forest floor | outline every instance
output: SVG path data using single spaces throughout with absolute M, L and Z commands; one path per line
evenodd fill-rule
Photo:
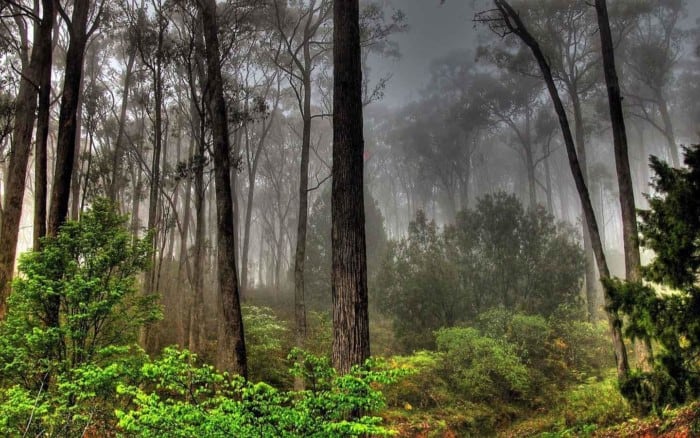
M 665 414 L 664 418 L 654 417 L 650 417 L 643 419 L 633 419 L 623 423 L 604 429 L 593 434 L 592 436 L 598 438 L 613 438 L 622 437 L 645 438 L 679 438 L 700 437 L 700 403 L 696 402 L 691 404 L 671 411 Z
M 492 435 L 502 438 L 538 437 L 543 438 L 571 438 L 575 437 L 596 438 L 685 438 L 700 437 L 700 401 L 685 406 L 665 411 L 662 418 L 651 416 L 644 418 L 632 418 L 621 423 L 602 427 L 592 424 L 582 428 L 568 429 L 555 432 L 546 432 L 542 429 L 536 430 L 535 424 L 550 423 L 552 417 L 544 418 L 532 417 L 524 423 L 515 424 L 505 428 Z M 423 416 L 419 414 L 414 417 L 410 416 L 404 417 L 402 421 L 395 417 L 389 419 L 389 423 L 398 433 L 398 437 L 423 438 L 454 438 L 468 436 L 480 436 L 472 434 L 466 434 L 455 423 L 436 421 L 434 415 Z

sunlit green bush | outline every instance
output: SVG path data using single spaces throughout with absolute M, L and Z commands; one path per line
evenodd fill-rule
M 143 366 L 142 371 L 145 382 L 139 386 L 122 385 L 119 389 L 120 393 L 133 401 L 135 408 L 128 411 L 118 411 L 119 425 L 125 432 L 141 437 L 242 437 L 336 437 L 385 436 L 394 434 L 391 430 L 381 425 L 381 418 L 370 415 L 384 406 L 384 399 L 378 387 L 393 382 L 406 372 L 398 369 L 390 369 L 375 361 L 368 361 L 364 366 L 356 367 L 346 375 L 337 375 L 328 359 L 293 350 L 290 357 L 303 359 L 292 369 L 292 374 L 303 378 L 308 389 L 304 391 L 290 392 L 281 391 L 265 383 L 251 383 L 219 373 L 213 367 L 196 365 L 196 357 L 187 351 L 166 349 L 161 359 Z
M 149 259 L 148 243 L 134 240 L 126 228 L 126 217 L 119 215 L 107 201 L 97 200 L 91 210 L 84 212 L 80 222 L 67 222 L 56 237 L 43 240 L 42 251 L 25 253 L 20 257 L 18 277 L 14 280 L 7 318 L 0 327 L 0 436 L 79 436 L 87 427 L 99 428 L 115 409 L 115 383 L 131 381 L 145 356 L 141 350 L 132 346 L 142 325 L 155 319 L 159 315 L 151 297 L 138 296 L 136 286 L 136 275 L 146 267 Z

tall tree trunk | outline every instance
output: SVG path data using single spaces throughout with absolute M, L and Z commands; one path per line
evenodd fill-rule
M 362 80 L 358 0 L 334 1 L 333 59 L 334 64 L 332 199 L 332 275 L 333 333 L 332 363 L 339 373 L 347 373 L 353 365 L 363 363 L 370 355 L 364 202 L 363 195 L 363 149 Z
M 189 260 L 188 241 L 191 218 L 192 178 L 188 176 L 185 183 L 184 192 L 183 220 L 179 244 L 179 257 L 177 277 L 177 295 L 179 304 L 181 308 L 179 317 L 181 321 L 182 330 L 179 336 L 179 344 L 185 348 L 189 348 L 189 340 L 191 329 L 190 325 L 192 310 L 192 303 L 185 287 L 185 279 L 187 279 L 192 286 L 191 266 Z M 193 137 L 190 142 L 189 151 L 188 167 L 191 168 L 193 161 L 196 141 Z
M 208 108 L 212 123 L 214 164 L 217 212 L 218 272 L 220 301 L 223 315 L 218 348 L 218 363 L 220 368 L 237 373 L 247 378 L 247 363 L 235 257 L 236 249 L 234 235 L 233 211 L 230 175 L 229 141 L 227 111 L 223 90 L 223 82 L 221 77 L 219 44 L 217 32 L 216 0 L 200 0 L 201 13 L 206 50 L 208 94 Z
M 69 218 L 74 221 L 79 219 L 80 178 L 82 164 L 81 160 L 82 138 L 82 97 L 84 89 L 84 73 L 81 78 L 76 117 L 76 129 L 74 147 L 74 156 L 73 169 L 71 173 L 70 194 L 70 211 Z
M 131 230 L 134 240 L 138 237 L 140 226 L 139 214 L 140 206 L 140 200 L 143 183 L 143 173 L 138 165 L 135 170 L 136 174 L 133 189 L 131 212 Z
M 118 131 L 112 156 L 112 163 L 110 185 L 108 189 L 108 196 L 112 201 L 116 202 L 121 182 L 121 168 L 123 153 L 123 147 L 125 134 L 126 118 L 126 114 L 128 106 L 128 100 L 131 87 L 133 67 L 134 67 L 137 50 L 132 50 L 129 55 L 125 71 L 119 120 Z
M 44 16 L 50 15 L 49 19 L 42 19 L 42 25 L 47 27 L 37 41 L 45 51 L 46 61 L 42 64 L 39 76 L 39 105 L 38 109 L 35 150 L 35 188 L 34 215 L 33 246 L 36 251 L 40 246 L 40 241 L 46 234 L 47 198 L 48 192 L 47 159 L 47 148 L 49 133 L 51 94 L 52 55 L 53 49 L 52 28 L 55 21 L 56 11 L 54 5 L 54 0 L 42 0 L 42 5 L 44 12 Z M 48 20 L 45 24 L 43 20 Z
M 680 166 L 680 162 L 678 150 L 678 146 L 676 143 L 675 135 L 673 125 L 668 108 L 668 104 L 661 91 L 658 91 L 656 99 L 658 103 L 664 129 L 664 136 L 667 143 L 667 148 L 673 165 L 676 169 Z
M 553 217 L 555 213 L 554 211 L 553 198 L 552 180 L 550 160 L 551 160 L 551 150 L 548 144 L 547 149 L 547 155 L 544 160 L 545 182 L 546 195 L 547 205 L 547 210 Z
M 298 225 L 296 239 L 296 247 L 294 265 L 294 289 L 295 325 L 296 343 L 300 348 L 304 345 L 307 330 L 306 321 L 305 291 L 304 278 L 304 268 L 306 253 L 306 243 L 308 216 L 308 192 L 310 143 L 311 131 L 311 88 L 309 43 L 304 43 L 304 58 L 309 60 L 307 68 L 303 73 L 304 80 L 303 107 L 302 117 L 303 121 L 302 143 L 300 169 Z
M 583 221 L 583 240 L 585 263 L 585 286 L 587 310 L 589 321 L 594 321 L 597 315 L 598 301 L 597 287 L 599 283 L 595 265 L 595 256 L 593 252 L 589 230 L 584 216 Z M 586 183 L 589 184 L 587 158 L 585 142 L 585 132 L 580 97 L 576 89 L 569 87 L 569 92 L 572 102 L 577 153 L 583 177 Z M 602 232 L 605 230 L 598 230 Z
M 59 125 L 54 175 L 51 196 L 51 200 L 47 228 L 47 234 L 54 237 L 66 218 L 68 211 L 72 173 L 75 160 L 75 145 L 77 130 L 77 116 L 79 107 L 84 55 L 88 37 L 87 32 L 87 22 L 90 4 L 90 0 L 75 0 L 72 15 L 70 29 L 70 42 L 66 56 L 66 62 L 63 92 L 61 101 L 58 127 Z
M 3 211 L 0 227 L 0 320 L 4 319 L 7 298 L 10 292 L 23 202 L 28 162 L 31 149 L 31 142 L 39 91 L 46 91 L 41 86 L 46 68 L 51 69 L 51 35 L 55 13 L 52 0 L 42 0 L 43 13 L 41 21 L 34 25 L 33 37 L 34 45 L 29 62 L 22 70 L 19 89 L 15 102 L 15 114 L 8 172 L 6 181 Z
M 530 48 L 539 66 L 555 109 L 561 127 L 570 167 L 579 196 L 591 239 L 593 250 L 601 277 L 606 278 L 610 277 L 607 261 L 602 245 L 595 215 L 588 190 L 576 152 L 576 148 L 570 127 L 567 115 L 552 75 L 551 69 L 539 45 L 529 32 L 512 6 L 506 0 L 494 0 L 495 5 L 503 15 L 505 24 L 514 33 Z M 609 311 L 607 313 L 615 355 L 618 377 L 621 381 L 626 379 L 629 373 L 629 367 L 626 350 L 622 333 L 622 320 L 616 312 Z M 606 306 L 611 303 L 609 295 L 606 291 L 605 296 Z
M 205 335 L 204 298 L 204 246 L 206 211 L 205 206 L 204 167 L 204 158 L 206 150 L 203 128 L 200 128 L 200 136 L 197 140 L 198 144 L 198 151 L 195 157 L 194 185 L 195 195 L 194 199 L 196 220 L 193 256 L 193 299 L 190 323 L 190 332 L 189 345 L 191 350 L 200 354 L 204 351 Z M 199 120 L 197 115 L 197 125 L 203 124 L 203 120 Z
M 55 166 L 47 228 L 47 235 L 55 238 L 61 225 L 65 222 L 68 212 L 72 174 L 75 157 L 75 145 L 77 129 L 77 113 L 79 108 L 84 56 L 88 38 L 87 24 L 89 12 L 90 0 L 74 0 L 72 16 L 68 26 L 70 38 L 69 46 L 66 55 L 63 92 L 60 106 Z M 46 304 L 47 313 L 46 326 L 55 328 L 60 326 L 60 298 L 57 294 L 49 298 Z M 51 377 L 47 375 L 47 383 Z M 56 353 L 50 352 L 51 357 Z
M 163 132 L 162 127 L 162 79 L 161 60 L 157 59 L 155 69 L 153 76 L 155 93 L 154 104 L 154 144 L 152 153 L 151 168 L 151 177 L 149 193 L 149 203 L 147 227 L 152 234 L 151 239 L 151 246 L 154 251 L 152 258 L 152 265 L 146 275 L 145 293 L 149 294 L 154 292 L 155 279 L 156 273 L 155 263 L 157 258 L 156 250 L 157 234 L 157 219 L 159 199 L 160 174 Z
M 623 230 L 624 254 L 627 280 L 633 282 L 641 282 L 641 265 L 633 186 L 629 162 L 628 145 L 619 84 L 615 63 L 613 43 L 608 16 L 606 0 L 596 0 L 595 3 L 600 33 L 605 80 L 607 87 L 609 105 L 614 141 L 614 150 L 619 190 Z M 643 370 L 650 371 L 652 367 L 652 353 L 650 343 L 648 339 L 635 343 L 635 352 L 637 359 Z
M 252 156 L 252 161 L 249 166 L 248 175 L 248 191 L 246 201 L 246 210 L 244 228 L 243 242 L 241 254 L 241 287 L 245 290 L 248 286 L 248 275 L 249 271 L 248 267 L 251 227 L 252 213 L 255 189 L 255 181 L 259 164 L 262 149 L 264 146 L 267 136 L 274 121 L 277 107 L 280 97 L 280 91 L 278 86 L 272 112 L 268 121 L 264 122 L 263 128 Z

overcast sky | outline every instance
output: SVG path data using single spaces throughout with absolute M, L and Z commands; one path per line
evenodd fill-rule
M 407 32 L 400 34 L 393 39 L 399 43 L 402 58 L 396 61 L 376 59 L 371 61 L 372 76 L 392 74 L 383 103 L 390 106 L 398 106 L 417 99 L 419 90 L 427 84 L 431 61 L 456 49 L 474 47 L 479 33 L 488 32 L 485 28 L 474 29 L 473 17 L 475 9 L 483 10 L 490 3 L 486 0 L 473 0 L 447 0 L 442 5 L 440 0 L 384 0 L 387 5 L 400 8 L 405 14 L 409 28 Z M 684 23 L 692 23 L 700 17 L 700 0 L 688 0 L 689 14 Z

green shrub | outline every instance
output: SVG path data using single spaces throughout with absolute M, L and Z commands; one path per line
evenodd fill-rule
M 119 389 L 120 393 L 132 400 L 136 408 L 129 411 L 118 411 L 119 425 L 125 432 L 141 437 L 180 437 L 205 436 L 210 438 L 235 436 L 244 438 L 265 436 L 286 437 L 357 437 L 366 435 L 381 436 L 392 435 L 392 431 L 380 425 L 381 418 L 369 415 L 384 407 L 384 399 L 378 387 L 393 382 L 405 372 L 398 370 L 391 370 L 370 359 L 363 367 L 356 367 L 348 374 L 341 376 L 336 374 L 327 358 L 318 357 L 295 349 L 289 356 L 304 359 L 292 369 L 292 374 L 303 377 L 309 390 L 294 392 L 280 391 L 265 383 L 254 384 L 216 372 L 211 366 L 196 366 L 196 356 L 186 351 L 166 349 L 160 359 L 141 368 L 146 385 L 136 386 L 123 385 Z
M 152 298 L 137 296 L 136 275 L 146 267 L 149 259 L 148 244 L 132 238 L 126 227 L 126 217 L 117 214 L 111 204 L 104 200 L 97 200 L 92 209 L 84 213 L 80 221 L 65 223 L 55 238 L 44 239 L 40 252 L 27 252 L 20 257 L 18 277 L 14 280 L 7 318 L 0 328 L 0 416 L 0 434 L 4 436 L 78 436 L 89 427 L 98 427 L 112 414 L 116 383 L 132 379 L 145 357 L 140 349 L 133 347 L 140 326 L 155 319 L 159 315 Z
M 279 319 L 269 307 L 264 307 L 248 305 L 243 305 L 242 310 L 245 328 L 246 343 L 249 368 L 249 378 L 253 381 L 264 381 L 277 386 L 290 384 L 287 369 L 288 365 L 285 352 L 289 350 L 290 338 L 289 340 L 290 331 L 285 322 Z
M 438 330 L 435 335 L 439 351 L 443 353 L 443 366 L 451 385 L 458 389 L 468 400 L 477 402 L 488 401 L 503 401 L 508 402 L 522 398 L 530 389 L 529 372 L 516 353 L 514 347 L 510 344 L 481 335 L 479 331 L 473 328 L 450 328 Z
M 401 380 L 387 389 L 385 395 L 389 405 L 402 408 L 408 410 L 419 409 L 444 408 L 457 402 L 453 389 L 441 371 L 444 367 L 442 354 L 429 351 L 419 351 L 409 356 L 394 356 L 390 362 L 395 368 L 411 370 L 411 374 L 406 378 Z
M 599 381 L 592 377 L 587 383 L 578 385 L 566 393 L 564 405 L 562 411 L 566 426 L 571 427 L 581 427 L 588 424 L 595 424 L 602 427 L 623 421 L 631 415 L 629 406 L 621 394 L 615 377 L 611 376 Z

